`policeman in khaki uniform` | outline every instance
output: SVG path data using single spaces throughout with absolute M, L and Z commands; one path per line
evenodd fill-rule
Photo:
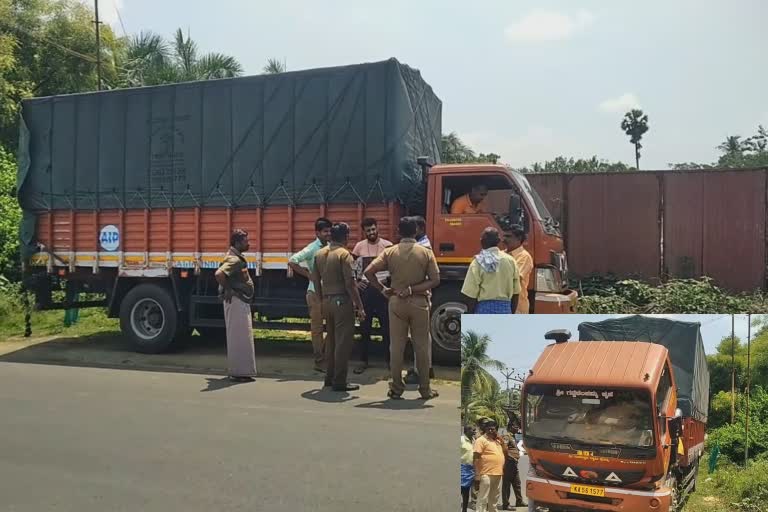
M 510 418 L 507 426 L 507 430 L 502 438 L 506 445 L 507 449 L 505 456 L 506 458 L 503 472 L 502 487 L 502 510 L 509 510 L 511 493 L 509 488 L 512 487 L 516 500 L 514 508 L 527 506 L 522 496 L 520 479 L 518 465 L 520 454 L 515 437 L 518 427 L 517 423 Z
M 416 240 L 417 225 L 413 217 L 402 217 L 399 224 L 400 243 L 384 250 L 367 268 L 364 273 L 370 283 L 378 289 L 389 299 L 391 384 L 388 396 L 393 399 L 401 399 L 406 386 L 402 377 L 404 353 L 410 329 L 415 352 L 416 366 L 419 377 L 419 389 L 422 399 L 430 399 L 439 395 L 430 386 L 429 334 L 430 314 L 428 291 L 438 285 L 440 281 L 437 263 L 432 252 L 418 244 Z M 391 288 L 384 287 L 376 278 L 376 272 L 389 271 L 391 276 Z
M 325 345 L 325 359 L 327 366 L 325 381 L 325 386 L 331 386 L 334 391 L 353 391 L 359 389 L 358 385 L 349 384 L 347 380 L 349 358 L 351 353 L 355 329 L 355 314 L 361 322 L 365 316 L 363 306 L 353 274 L 353 258 L 346 247 L 350 227 L 345 223 L 335 223 L 331 228 L 331 243 L 318 251 L 315 256 L 314 268 L 311 275 L 315 291 L 322 300 L 322 311 L 326 326 L 327 334 Z

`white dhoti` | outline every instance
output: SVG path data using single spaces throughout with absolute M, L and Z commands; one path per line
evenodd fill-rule
M 224 301 L 224 312 L 226 328 L 228 368 L 228 375 L 235 377 L 256 377 L 256 370 L 254 344 L 252 325 L 252 316 L 250 305 L 235 295 L 230 302 Z

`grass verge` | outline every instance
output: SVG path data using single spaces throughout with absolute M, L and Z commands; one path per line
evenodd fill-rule
M 718 463 L 715 473 L 709 474 L 707 467 L 702 467 L 699 474 L 696 491 L 692 494 L 685 507 L 683 512 L 768 512 L 768 458 L 751 462 L 747 468 L 734 465 L 723 457 Z

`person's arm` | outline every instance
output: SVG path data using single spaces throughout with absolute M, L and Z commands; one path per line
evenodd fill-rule
M 352 257 L 348 252 L 346 256 L 342 261 L 342 270 L 345 287 L 353 302 L 357 316 L 360 321 L 363 321 L 365 317 L 365 313 L 362 301 L 357 287 L 355 281 L 352 269 Z
M 461 198 L 457 198 L 452 204 L 450 210 L 450 214 L 453 215 L 460 215 L 464 213 L 463 210 L 463 203 L 461 200 Z
M 482 453 L 482 438 L 478 438 L 473 445 L 473 464 L 475 472 L 475 480 L 477 483 L 480 479 L 480 472 L 479 470 Z
M 312 253 L 312 244 L 309 244 L 300 251 L 292 256 L 288 261 L 288 265 L 294 273 L 302 276 L 308 279 L 312 279 L 308 269 L 299 264 L 306 261 L 315 256 Z
M 433 253 L 429 250 L 428 255 L 429 256 L 427 268 L 427 279 L 424 281 L 411 287 L 413 292 L 423 293 L 434 288 L 440 284 L 440 279 L 439 270 Z
M 215 280 L 221 287 L 223 291 L 223 297 L 224 301 L 229 302 L 234 294 L 233 290 L 230 284 L 229 279 L 233 271 L 233 263 L 227 258 L 221 266 L 217 270 L 215 273 Z
M 318 267 L 319 266 L 315 265 L 311 274 L 310 278 L 314 286 L 316 296 L 322 299 L 322 285 Z
M 467 305 L 468 309 L 467 313 L 471 314 L 474 313 L 477 303 L 477 298 L 480 291 L 480 282 L 478 268 L 476 260 L 473 260 L 468 269 L 461 291 L 462 295 L 466 297 L 465 302 Z
M 386 296 L 390 294 L 389 288 L 385 287 L 376 277 L 377 272 L 388 270 L 388 257 L 389 251 L 385 250 L 369 264 L 369 266 L 365 269 L 364 274 L 370 285 Z
M 516 312 L 519 301 L 519 294 L 516 294 L 512 296 L 511 301 L 511 308 L 512 314 Z
M 510 256 L 507 257 L 511 265 L 511 269 L 513 273 L 512 282 L 512 292 L 513 294 L 511 298 L 511 310 L 513 314 L 516 312 L 519 301 L 519 294 L 522 293 L 521 278 L 520 279 L 521 274 L 514 258 Z

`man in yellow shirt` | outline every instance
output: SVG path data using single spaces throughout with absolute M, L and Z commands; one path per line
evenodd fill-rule
M 518 225 L 513 225 L 504 235 L 504 241 L 507 247 L 507 253 L 511 255 L 515 261 L 517 265 L 520 277 L 520 294 L 515 314 L 530 314 L 530 305 L 528 293 L 530 278 L 534 267 L 532 257 L 528 251 L 522 246 L 528 237 L 523 228 Z
M 486 205 L 485 200 L 488 194 L 488 187 L 483 184 L 478 184 L 473 186 L 470 192 L 457 198 L 452 204 L 450 212 L 453 215 L 489 213 Z
M 496 512 L 500 493 L 505 461 L 507 456 L 505 442 L 498 436 L 496 421 L 488 420 L 483 426 L 484 434 L 475 441 L 473 448 L 473 452 L 475 471 L 475 478 L 479 483 L 479 488 L 476 512 Z
M 514 259 L 508 254 L 499 250 L 500 236 L 497 229 L 489 227 L 484 230 L 481 239 L 482 250 L 472 261 L 467 272 L 461 292 L 469 299 L 468 312 L 476 314 L 510 314 L 516 309 L 521 289 L 518 269 Z

